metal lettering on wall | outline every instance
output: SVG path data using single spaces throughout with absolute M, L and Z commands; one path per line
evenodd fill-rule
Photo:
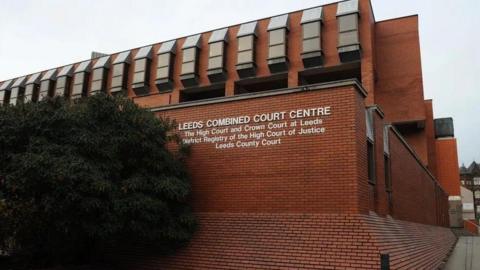
M 326 132 L 326 127 L 323 126 L 324 118 L 332 115 L 332 110 L 330 106 L 319 107 L 257 114 L 253 115 L 243 115 L 231 117 L 186 122 L 178 123 L 178 129 L 181 133 L 183 143 L 190 144 L 208 143 L 214 144 L 216 149 L 243 148 L 255 148 L 263 146 L 269 146 L 280 145 L 284 137 L 300 135 L 320 135 Z

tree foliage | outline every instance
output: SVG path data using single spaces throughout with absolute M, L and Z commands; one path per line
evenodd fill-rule
M 73 104 L 59 98 L 13 106 L 0 107 L 0 242 L 4 250 L 8 249 L 34 263 L 65 263 L 84 259 L 95 247 L 134 242 L 148 242 L 164 248 L 170 248 L 189 240 L 195 227 L 195 219 L 186 202 L 190 189 L 188 175 L 184 166 L 182 147 L 168 147 L 175 137 L 171 135 L 174 123 L 167 119 L 159 119 L 150 112 L 141 108 L 126 98 L 97 95 Z

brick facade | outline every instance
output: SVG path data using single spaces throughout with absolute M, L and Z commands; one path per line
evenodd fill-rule
M 179 134 L 188 139 L 185 128 L 194 135 L 200 130 L 213 133 L 213 128 L 188 128 L 192 122 L 286 111 L 285 119 L 248 124 L 266 126 L 257 133 L 300 131 L 300 120 L 317 121 L 322 124 L 311 124 L 325 130 L 319 133 L 300 135 L 282 135 L 257 139 L 228 139 L 237 125 L 228 125 L 217 129 L 227 128 L 225 141 L 258 142 L 258 146 L 244 147 L 202 142 L 194 144 L 188 161 L 192 182 L 191 204 L 200 222 L 199 230 L 190 243 L 175 255 L 165 256 L 144 248 L 129 248 L 114 256 L 120 267 L 138 269 L 379 269 L 380 254 L 389 253 L 392 269 L 436 269 L 456 240 L 449 230 L 448 196 L 459 194 L 458 168 L 455 139 L 441 140 L 435 138 L 432 102 L 424 100 L 417 15 L 377 22 L 369 0 L 358 0 L 358 24 L 349 25 L 357 30 L 360 50 L 356 59 L 342 60 L 339 45 L 339 2 L 323 6 L 320 36 L 322 63 L 309 68 L 302 61 L 303 49 L 302 10 L 288 13 L 289 25 L 286 56 L 289 65 L 284 73 L 273 74 L 268 66 L 269 34 L 267 30 L 271 17 L 257 20 L 254 64 L 257 68 L 251 78 L 240 78 L 237 68 L 239 24 L 227 28 L 228 44 L 224 53 L 226 78 L 216 85 L 208 77 L 209 48 L 208 41 L 214 31 L 202 32 L 198 60 L 198 84 L 194 86 L 183 85 L 181 78 L 184 37 L 176 39 L 171 90 L 161 92 L 156 83 L 158 57 L 156 53 L 165 42 L 152 44 L 152 56 L 145 95 L 136 95 L 132 87 L 136 65 L 130 64 L 126 76 L 126 94 L 141 106 L 151 109 L 159 116 L 175 119 L 179 124 Z M 331 115 L 289 119 L 288 111 L 326 107 L 331 108 Z M 366 111 L 372 112 L 373 150 L 368 151 Z M 105 92 L 111 94 L 113 67 L 107 71 Z M 235 92 L 240 85 L 249 83 L 257 86 L 244 93 Z M 198 95 L 195 101 L 182 100 L 181 96 L 190 93 Z M 286 122 L 287 127 L 268 129 L 268 123 L 279 124 Z M 91 94 L 92 79 L 87 80 L 87 96 Z M 207 95 L 213 87 L 219 91 L 214 98 Z M 132 57 L 136 56 L 140 48 L 130 50 Z M 114 61 L 120 53 L 113 53 L 110 60 Z M 260 146 L 264 139 L 273 145 Z M 297 127 L 289 126 L 296 119 Z M 100 59 L 92 59 L 93 65 Z

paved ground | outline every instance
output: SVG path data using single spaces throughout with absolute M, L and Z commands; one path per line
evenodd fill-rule
M 444 270 L 480 270 L 480 237 L 466 236 L 461 236 L 458 241 L 454 249 L 445 266 Z

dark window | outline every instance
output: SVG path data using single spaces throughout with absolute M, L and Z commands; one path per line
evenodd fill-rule
M 374 145 L 372 141 L 368 140 L 367 141 L 367 149 L 368 169 L 368 179 L 369 183 L 374 184 L 376 183 L 375 170 L 375 160 Z

